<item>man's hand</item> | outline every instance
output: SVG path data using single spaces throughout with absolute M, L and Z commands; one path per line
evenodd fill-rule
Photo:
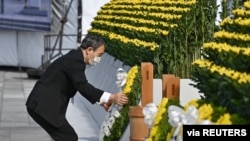
M 103 103 L 102 105 L 106 112 L 107 111 L 108 111 L 110 107 L 112 104 L 113 103 Z
M 122 93 L 118 93 L 114 94 L 111 94 L 109 98 L 109 102 L 107 103 L 115 103 L 119 105 L 119 106 L 123 106 L 123 105 L 128 103 L 128 99 L 126 95 Z

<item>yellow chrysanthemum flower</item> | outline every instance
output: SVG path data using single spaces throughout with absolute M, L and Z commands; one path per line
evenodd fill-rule
M 203 105 L 200 107 L 199 107 L 198 111 L 199 109 L 199 120 L 210 120 L 211 118 L 211 116 L 213 112 L 213 107 L 209 104 L 205 104 Z
M 126 84 L 123 90 L 124 95 L 125 94 L 129 94 L 131 91 L 131 86 L 132 86 L 137 73 L 138 73 L 138 66 L 135 66 L 131 68 L 128 72 Z
M 230 119 L 231 117 L 229 113 L 227 113 L 223 115 L 217 120 L 216 124 L 217 123 L 218 124 L 222 124 L 231 125 L 232 123 Z
M 184 110 L 187 111 L 189 106 L 195 106 L 197 108 L 199 106 L 197 102 L 198 102 L 198 99 L 195 99 L 190 101 L 184 106 Z

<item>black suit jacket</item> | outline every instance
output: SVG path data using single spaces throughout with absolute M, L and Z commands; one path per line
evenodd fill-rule
M 89 84 L 86 78 L 85 73 L 86 64 L 84 62 L 83 55 L 81 49 L 79 49 L 70 51 L 66 54 L 57 59 L 49 66 L 41 77 L 36 83 L 29 96 L 26 102 L 26 106 L 41 116 L 53 125 L 57 127 L 61 126 L 66 118 L 66 112 L 67 108 L 70 98 L 74 96 L 77 91 L 88 100 L 93 104 L 98 102 L 104 91 L 100 90 Z

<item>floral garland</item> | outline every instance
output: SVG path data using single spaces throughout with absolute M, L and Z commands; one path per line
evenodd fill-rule
M 126 82 L 122 92 L 127 95 L 129 100 L 128 104 L 127 104 L 122 107 L 117 107 L 114 103 L 113 105 L 110 109 L 102 125 L 101 126 L 99 138 L 100 141 L 110 141 L 119 140 L 126 128 L 129 122 L 128 111 L 129 113 L 129 107 L 131 106 L 138 105 L 140 98 L 140 89 L 141 80 L 139 68 L 138 66 L 133 66 L 128 72 L 126 78 Z
M 235 114 L 230 114 L 225 107 L 217 106 L 212 105 L 214 104 L 208 103 L 202 99 L 191 100 L 188 104 L 183 107 L 179 105 L 178 101 L 176 100 L 171 99 L 163 98 L 161 102 L 158 107 L 159 107 L 154 120 L 154 124 L 150 131 L 149 136 L 146 140 L 147 141 L 163 140 L 166 141 L 181 141 L 182 139 L 182 125 L 188 124 L 221 124 L 225 125 L 240 124 L 244 124 L 248 121 L 247 120 L 240 117 L 239 115 Z M 177 126 L 181 125 L 180 127 Z
M 153 122 L 153 127 L 150 129 L 149 136 L 146 140 L 147 141 L 159 141 L 166 140 L 166 135 L 172 132 L 172 128 L 170 124 L 168 122 L 168 116 L 167 107 L 169 107 L 169 105 L 179 105 L 179 103 L 178 101 L 173 99 L 163 98 L 161 102 L 158 106 L 158 110 L 156 114 L 155 118 Z
M 216 106 L 212 103 L 208 103 L 206 100 L 202 99 L 195 99 L 197 100 L 192 100 L 187 104 L 185 105 L 184 110 L 187 111 L 188 107 L 193 106 L 198 109 L 199 115 L 198 121 L 205 120 L 209 120 L 214 124 L 230 124 L 228 125 L 235 124 L 244 124 L 248 121 L 243 118 L 239 117 L 239 115 L 237 114 L 232 114 L 228 112 L 226 107 L 218 106 Z

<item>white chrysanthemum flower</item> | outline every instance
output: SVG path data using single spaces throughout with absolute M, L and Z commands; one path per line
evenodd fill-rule
M 104 132 L 106 136 L 110 136 L 111 133 L 109 128 L 107 127 L 109 126 L 105 126 L 104 131 Z
M 109 118 L 108 123 L 109 128 L 113 128 L 112 127 L 115 121 L 115 118 L 113 116 Z
M 117 111 L 114 111 L 113 115 L 116 119 L 117 118 L 121 116 L 120 112 L 116 110 Z
M 110 136 L 111 132 L 110 130 L 112 129 L 114 122 L 115 124 L 115 119 L 121 116 L 120 112 L 119 112 L 122 108 L 123 107 L 116 104 L 114 104 L 109 108 L 108 113 L 107 115 L 106 113 L 105 119 L 101 127 L 100 132 L 99 141 L 102 141 L 105 135 L 106 136 Z M 116 85 L 122 89 L 122 88 L 126 83 L 127 79 L 127 75 L 126 71 L 121 68 L 120 68 L 118 69 L 117 70 L 117 75 L 116 73 L 117 78 Z

